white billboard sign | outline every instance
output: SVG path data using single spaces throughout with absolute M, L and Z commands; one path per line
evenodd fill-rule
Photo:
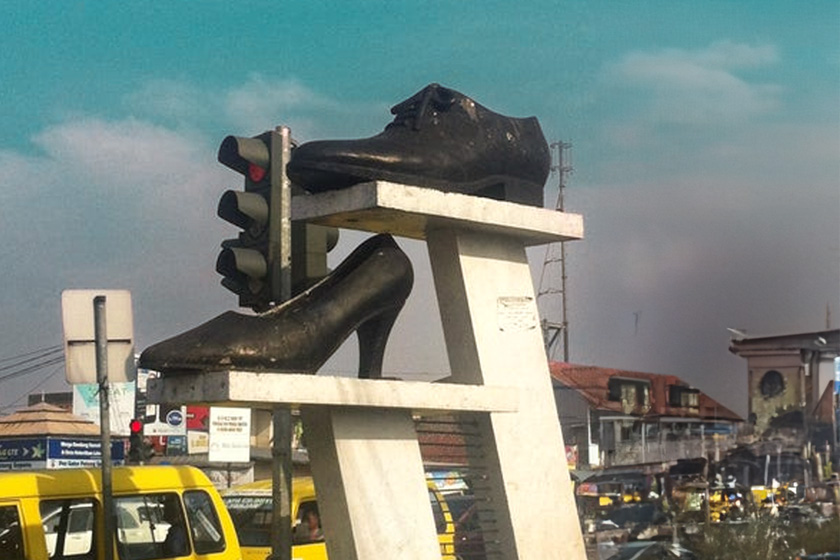
M 209 419 L 209 452 L 208 459 L 212 462 L 250 462 L 250 436 L 251 410 L 247 408 L 211 407 Z

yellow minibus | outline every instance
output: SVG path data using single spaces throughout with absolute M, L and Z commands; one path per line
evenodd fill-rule
M 188 466 L 113 467 L 112 484 L 115 535 L 105 538 L 101 476 L 101 469 L 62 469 L 0 473 L 0 560 L 104 560 L 106 546 L 114 547 L 113 558 L 119 560 L 242 560 L 241 553 L 233 524 L 218 492 L 203 472 Z
M 244 560 L 265 560 L 271 552 L 270 532 L 273 507 L 271 480 L 261 480 L 240 485 L 222 491 L 222 498 L 229 511 L 238 535 Z M 327 553 L 322 530 L 313 480 L 311 477 L 295 477 L 292 482 L 292 495 L 291 514 L 293 526 L 293 539 L 292 560 L 327 560 Z M 454 525 L 447 504 L 432 482 L 429 482 L 429 495 L 441 548 L 442 560 L 454 560 Z M 387 558 L 387 553 L 383 553 L 383 558 Z

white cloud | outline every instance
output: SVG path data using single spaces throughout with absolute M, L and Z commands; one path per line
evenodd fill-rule
M 96 118 L 89 118 L 62 123 L 44 130 L 34 138 L 34 143 L 44 150 L 47 160 L 82 178 L 92 179 L 95 184 L 106 184 L 113 189 L 138 183 L 145 187 L 152 187 L 163 180 L 167 182 L 188 177 L 195 169 L 197 163 L 205 164 L 210 158 L 205 154 L 206 144 L 199 138 L 190 138 L 169 129 L 133 119 L 112 121 Z
M 779 106 L 780 87 L 774 84 L 754 83 L 737 74 L 737 70 L 771 65 L 779 61 L 776 49 L 770 45 L 751 46 L 722 40 L 700 50 L 666 49 L 650 52 L 636 51 L 629 53 L 617 62 L 605 68 L 605 75 L 608 81 L 618 86 L 642 91 L 648 96 L 643 103 L 646 107 L 644 116 L 646 120 L 684 124 L 718 124 L 733 121 L 742 121 L 752 116 L 771 112 Z
M 253 73 L 242 83 L 223 89 L 212 90 L 182 81 L 170 80 L 153 80 L 146 83 L 138 90 L 124 98 L 123 104 L 128 111 L 150 121 L 166 123 L 169 128 L 177 130 L 214 127 L 227 129 L 238 135 L 255 135 L 279 125 L 289 126 L 295 138 L 301 140 L 340 135 L 358 135 L 359 130 L 366 131 L 372 125 L 384 126 L 388 119 L 387 105 L 383 103 L 355 103 L 341 102 L 327 94 L 313 90 L 295 78 L 277 78 Z
M 105 260 L 114 257 L 130 261 L 157 244 L 166 251 L 168 242 L 177 236 L 197 241 L 205 231 L 219 228 L 214 218 L 217 200 L 232 174 L 214 161 L 213 151 L 202 138 L 181 133 L 134 119 L 116 120 L 82 118 L 46 128 L 32 139 L 40 151 L 34 155 L 11 151 L 0 151 L 0 201 L 4 209 L 4 218 L 0 223 L 0 235 L 11 241 L 7 251 L 31 251 L 34 239 L 28 232 L 37 231 L 42 245 L 38 249 L 43 258 L 31 262 L 70 275 L 78 265 L 75 259 Z
M 25 348 L 28 339 L 43 340 L 55 332 L 56 296 L 67 287 L 116 287 L 134 291 L 140 317 L 145 317 L 149 330 L 169 328 L 178 321 L 198 320 L 195 311 L 207 308 L 196 304 L 191 316 L 189 304 L 179 307 L 178 298 L 188 301 L 226 300 L 213 268 L 220 241 L 234 231 L 215 216 L 217 200 L 224 187 L 241 185 L 234 174 L 215 162 L 214 149 L 205 138 L 135 119 L 110 120 L 83 116 L 45 128 L 31 140 L 37 149 L 30 152 L 0 150 L 0 235 L 6 241 L 0 253 L 6 262 L 25 262 L 25 266 L 10 266 L 0 304 L 12 316 L 33 315 L 26 325 L 15 322 L 0 327 L 0 336 Z M 31 309 L 38 302 L 37 312 Z
M 685 58 L 689 60 L 694 60 L 699 64 L 706 66 L 718 66 L 728 68 L 735 68 L 756 67 L 770 65 L 780 61 L 776 48 L 772 45 L 765 45 L 753 46 L 724 40 L 713 43 L 706 49 L 692 51 L 668 50 L 675 53 L 675 58 Z
M 187 205 L 195 206 L 195 201 L 213 197 L 219 191 L 224 171 L 213 159 L 213 150 L 204 138 L 134 119 L 116 120 L 111 121 L 98 118 L 83 118 L 58 124 L 42 131 L 32 140 L 44 153 L 38 159 L 39 170 L 52 176 L 53 192 L 76 195 L 79 204 L 88 203 L 96 197 L 104 204 L 117 205 L 137 216 L 177 217 Z
M 217 114 L 221 103 L 217 95 L 210 91 L 182 81 L 157 79 L 148 81 L 137 91 L 123 98 L 123 105 L 133 113 L 165 120 L 171 123 L 194 123 L 212 121 L 213 115 Z
M 328 95 L 315 91 L 295 79 L 272 79 L 259 74 L 252 74 L 246 82 L 227 91 L 223 100 L 223 109 L 227 121 L 239 129 L 256 133 L 281 124 L 289 126 L 294 138 L 304 141 L 320 137 L 333 137 L 337 135 L 358 135 L 359 130 L 366 130 L 370 123 L 387 122 L 388 113 L 383 104 L 340 102 Z

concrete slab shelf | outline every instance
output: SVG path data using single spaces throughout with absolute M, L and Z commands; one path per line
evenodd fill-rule
M 515 412 L 518 407 L 518 389 L 511 387 L 492 387 L 451 383 L 408 381 L 381 379 L 364 379 L 302 374 L 258 373 L 232 370 L 207 372 L 153 379 L 148 381 L 147 398 L 150 403 L 180 402 L 221 406 L 236 406 L 258 408 L 272 408 L 276 405 L 285 404 L 294 407 L 313 405 L 344 407 L 405 409 L 425 413 L 439 411 Z
M 503 235 L 517 239 L 527 246 L 582 239 L 583 235 L 583 219 L 581 215 L 501 201 L 475 196 L 443 192 L 431 189 L 380 181 L 359 184 L 349 188 L 312 195 L 300 195 L 292 197 L 292 219 L 342 228 L 381 233 L 421 240 L 426 240 L 428 231 L 452 229 Z

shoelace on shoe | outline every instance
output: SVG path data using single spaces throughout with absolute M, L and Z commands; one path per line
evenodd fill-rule
M 408 99 L 392 107 L 390 112 L 395 115 L 395 119 L 386 128 L 393 126 L 406 126 L 407 122 L 411 121 L 411 129 L 420 130 L 421 124 L 430 106 L 439 111 L 445 111 L 456 102 L 452 91 L 435 83 L 431 84 Z

